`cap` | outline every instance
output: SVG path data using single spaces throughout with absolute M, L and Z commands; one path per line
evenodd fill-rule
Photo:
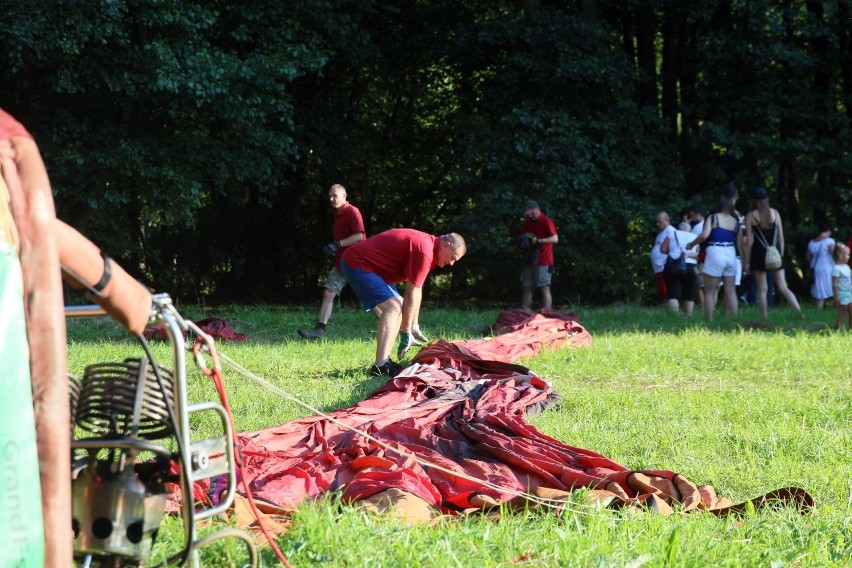
M 753 198 L 758 199 L 764 199 L 768 198 L 768 194 L 766 189 L 762 186 L 758 186 L 753 190 L 752 194 Z
M 539 205 L 536 201 L 532 200 L 528 200 L 526 204 L 525 210 L 525 214 L 529 214 L 534 210 L 539 209 Z

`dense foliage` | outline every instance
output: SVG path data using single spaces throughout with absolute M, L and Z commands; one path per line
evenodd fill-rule
M 519 258 L 512 245 L 525 199 L 536 198 L 560 228 L 554 296 L 557 303 L 644 299 L 651 281 L 647 254 L 654 232 L 653 217 L 661 209 L 676 215 L 694 201 L 709 209 L 722 185 L 732 180 L 744 193 L 758 184 L 768 187 L 801 265 L 805 246 L 820 221 L 831 221 L 844 241 L 852 230 L 852 155 L 849 150 L 852 113 L 852 19 L 848 0 L 720 0 L 704 2 L 568 0 L 304 0 L 265 2 L 146 0 L 54 1 L 41 4 L 2 2 L 0 104 L 28 126 L 41 147 L 55 189 L 59 214 L 98 242 L 152 288 L 192 302 L 247 301 L 284 302 L 317 298 L 316 285 L 328 268 L 318 249 L 330 238 L 331 216 L 324 192 L 331 183 L 344 183 L 372 233 L 399 225 L 435 232 L 458 231 L 468 239 L 469 257 L 430 282 L 430 297 L 516 301 Z

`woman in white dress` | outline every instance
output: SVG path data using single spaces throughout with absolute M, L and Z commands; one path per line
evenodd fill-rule
M 815 300 L 818 308 L 823 308 L 825 300 L 833 297 L 833 293 L 831 273 L 835 264 L 832 256 L 836 241 L 831 236 L 830 226 L 826 223 L 821 223 L 819 227 L 819 234 L 807 244 L 807 258 L 811 270 L 812 280 L 810 291 L 811 295 Z

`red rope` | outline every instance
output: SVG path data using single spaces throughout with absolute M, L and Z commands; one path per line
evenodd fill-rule
M 270 533 L 261 520 L 261 514 L 257 507 L 243 469 L 242 449 L 238 440 L 231 410 L 228 401 L 217 353 L 211 341 L 207 343 L 200 337 L 196 339 L 193 351 L 199 363 L 202 372 L 207 376 L 212 378 L 229 421 L 233 435 L 234 457 L 249 504 L 260 529 L 278 558 L 286 568 L 292 568 Z M 213 364 L 213 368 L 209 369 L 204 365 L 200 353 L 201 346 L 207 344 Z

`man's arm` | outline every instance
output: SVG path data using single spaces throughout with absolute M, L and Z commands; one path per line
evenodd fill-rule
M 401 331 L 410 333 L 413 323 L 419 320 L 419 313 L 422 296 L 422 288 L 413 285 L 411 282 L 407 282 L 405 288 L 403 301 L 402 314 Z
M 558 234 L 553 235 L 548 237 L 540 238 L 536 237 L 534 244 L 558 244 Z
M 350 246 L 364 239 L 364 233 L 358 232 L 360 233 L 355 233 L 341 240 L 332 242 L 323 247 L 322 251 L 325 256 L 330 256 L 335 254 L 342 248 Z
M 408 282 L 405 289 L 403 301 L 400 331 L 400 343 L 397 352 L 397 357 L 400 361 L 405 357 L 406 353 L 414 346 L 414 337 L 412 334 L 412 326 L 419 320 L 419 312 L 422 295 L 422 289 Z
M 552 234 L 545 237 L 536 237 L 532 245 L 545 244 L 558 244 L 558 234 L 554 223 L 549 219 L 545 219 L 546 227 L 547 231 Z
M 365 239 L 365 235 L 363 232 L 359 232 L 353 234 L 346 238 L 339 241 L 338 242 L 341 248 L 346 247 L 353 245 L 358 242 Z

